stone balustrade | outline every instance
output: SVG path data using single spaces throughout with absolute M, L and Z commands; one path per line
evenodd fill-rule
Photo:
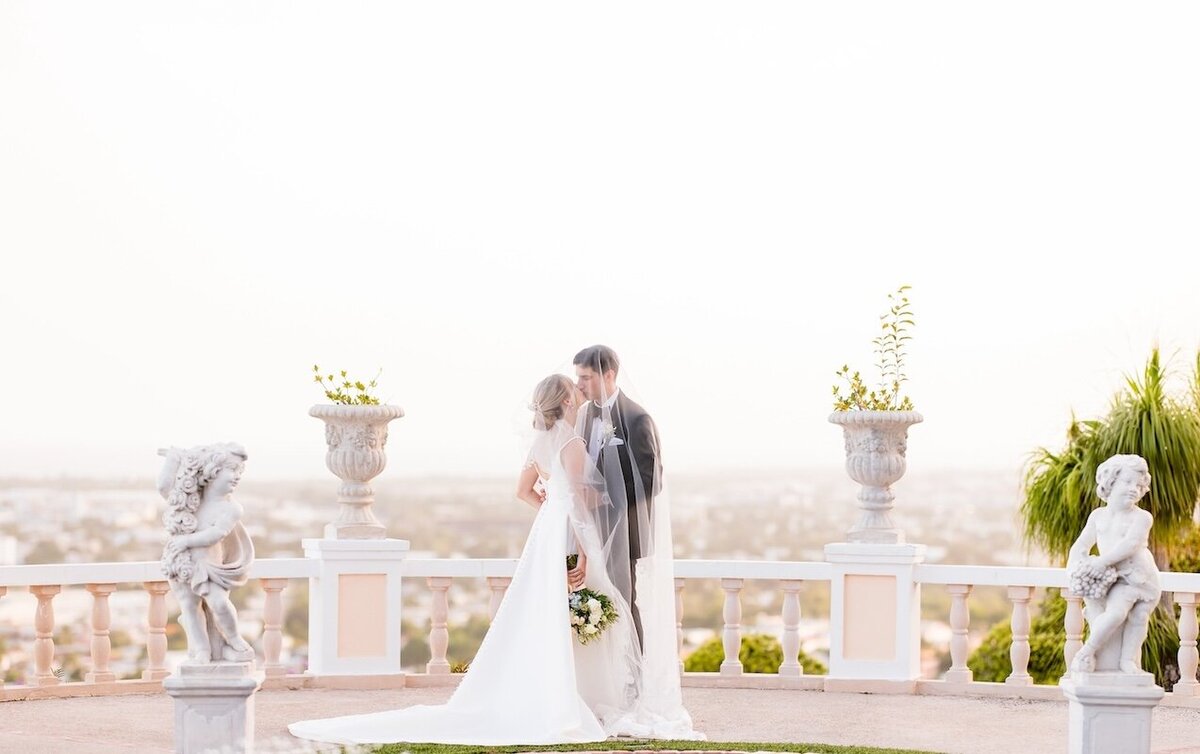
M 161 681 L 170 674 L 166 666 L 170 588 L 162 575 L 158 561 L 86 564 L 56 564 L 0 567 L 0 599 L 12 594 L 13 588 L 27 588 L 37 601 L 33 617 L 34 638 L 32 652 L 34 666 L 27 687 L 7 685 L 0 678 L 0 700 L 30 696 L 65 696 L 104 693 L 135 693 L 161 689 Z M 110 597 L 122 587 L 143 590 L 147 595 L 145 621 L 141 627 L 146 635 L 146 664 L 139 679 L 118 680 L 109 667 L 112 649 Z M 282 645 L 282 592 L 290 579 L 310 577 L 311 562 L 300 558 L 258 560 L 250 570 L 250 579 L 258 583 L 265 593 L 262 664 L 268 676 L 278 676 L 284 673 L 280 660 Z M 55 658 L 59 654 L 54 642 L 55 631 L 62 627 L 56 621 L 54 601 L 65 589 L 81 588 L 91 595 L 92 605 L 85 630 L 90 639 L 89 667 L 82 682 L 65 683 L 56 671 Z
M 23 648 L 34 660 L 26 685 L 0 685 L 0 699 L 143 692 L 159 689 L 167 674 L 167 619 L 172 598 L 156 561 L 127 563 L 0 566 L 0 599 L 11 599 L 15 589 L 27 590 L 37 600 L 30 616 L 30 646 Z M 1035 685 L 1028 670 L 1031 605 L 1036 605 L 1040 589 L 1065 587 L 1064 569 L 918 564 L 913 570 L 913 589 L 945 589 L 950 597 L 949 615 L 922 615 L 925 620 L 949 621 L 951 666 L 942 679 L 914 678 L 913 693 L 925 693 L 1061 698 L 1059 687 Z M 684 673 L 684 685 L 743 685 L 748 687 L 827 688 L 821 678 L 805 676 L 799 661 L 801 611 L 799 598 L 807 583 L 830 582 L 835 572 L 829 563 L 702 560 L 682 560 L 676 562 L 675 597 L 678 642 L 682 653 L 685 626 L 681 618 L 691 583 L 717 584 L 724 593 L 720 637 L 726 656 L 717 673 Z M 401 569 L 406 596 L 419 589 L 429 598 L 430 610 L 411 624 L 429 618 L 430 659 L 421 674 L 407 674 L 407 682 L 453 681 L 447 657 L 452 599 L 456 585 L 471 582 L 472 593 L 486 595 L 478 610 L 492 618 L 512 578 L 516 561 L 508 559 L 407 559 Z M 316 578 L 317 566 L 308 558 L 279 558 L 255 561 L 249 576 L 263 591 L 260 664 L 271 681 L 285 685 L 337 685 L 339 678 L 317 674 L 289 674 L 280 658 L 284 643 L 283 608 L 289 582 Z M 1012 672 L 1003 684 L 975 682 L 968 666 L 971 595 L 979 587 L 1001 588 L 1010 602 Z M 747 673 L 737 657 L 743 634 L 743 593 L 749 582 L 781 593 L 783 663 L 777 676 Z M 1197 668 L 1197 609 L 1200 574 L 1163 573 L 1161 582 L 1179 607 L 1179 665 L 1182 677 L 1166 703 L 1200 707 L 1200 686 L 1195 679 Z M 89 665 L 82 682 L 66 683 L 55 672 L 56 597 L 71 589 L 87 591 L 92 601 L 85 632 L 90 641 Z M 112 625 L 109 600 L 118 590 L 142 589 L 146 596 L 145 620 L 138 632 L 146 634 L 145 663 L 138 679 L 118 680 L 110 668 L 111 632 L 124 627 Z M 1083 629 L 1082 600 L 1067 597 L 1065 661 L 1068 666 L 1081 644 Z M 830 634 L 848 629 L 835 616 L 830 622 Z

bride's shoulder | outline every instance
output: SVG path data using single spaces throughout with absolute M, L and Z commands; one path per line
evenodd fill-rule
M 583 442 L 582 436 L 576 430 L 574 426 L 560 418 L 555 427 L 555 439 L 562 448 L 571 442 L 578 441 Z

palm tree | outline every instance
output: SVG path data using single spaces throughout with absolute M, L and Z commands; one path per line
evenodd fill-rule
M 1096 464 L 1116 454 L 1137 454 L 1146 459 L 1152 478 L 1150 491 L 1140 504 L 1154 515 L 1154 527 L 1151 533 L 1151 545 L 1160 569 L 1169 570 L 1169 548 L 1191 525 L 1200 491 L 1200 415 L 1195 404 L 1172 395 L 1166 389 L 1166 372 L 1161 365 L 1157 346 L 1152 352 L 1141 379 L 1127 378 L 1127 389 L 1116 398 L 1094 447 Z M 1200 377 L 1193 375 L 1193 385 Z
M 1025 499 L 1020 509 L 1024 524 L 1024 536 L 1027 544 L 1035 544 L 1062 564 L 1066 562 L 1067 553 L 1091 512 L 1100 502 L 1095 492 L 1095 459 L 1094 447 L 1103 423 L 1095 420 L 1077 420 L 1073 415 L 1067 433 L 1067 447 L 1057 454 L 1041 447 L 1035 451 L 1027 469 L 1024 481 Z
M 1056 454 L 1042 447 L 1035 452 L 1025 476 L 1025 500 L 1021 507 L 1027 543 L 1035 544 L 1064 564 L 1070 547 L 1084 526 L 1090 513 L 1102 503 L 1095 493 L 1095 470 L 1101 462 L 1115 454 L 1137 454 L 1146 459 L 1152 478 L 1150 493 L 1139 503 L 1155 516 L 1150 541 L 1160 568 L 1167 569 L 1170 545 L 1192 525 L 1192 518 L 1200 492 L 1200 357 L 1192 382 L 1194 404 L 1171 395 L 1166 388 L 1167 376 L 1157 346 L 1152 352 L 1141 377 L 1127 377 L 1125 390 L 1115 396 L 1108 414 L 1102 421 L 1071 421 L 1066 449 Z
M 1191 390 L 1194 406 L 1199 413 L 1200 411 L 1200 350 L 1197 353 L 1195 367 L 1193 373 L 1193 378 L 1191 384 Z

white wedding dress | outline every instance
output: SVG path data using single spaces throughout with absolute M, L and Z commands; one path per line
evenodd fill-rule
M 289 730 L 299 738 L 343 744 L 372 744 L 396 742 L 483 745 L 529 745 L 597 742 L 614 735 L 697 738 L 680 703 L 683 719 L 662 727 L 638 711 L 641 653 L 627 615 L 629 611 L 606 573 L 600 533 L 565 472 L 561 454 L 568 443 L 583 443 L 572 428 L 561 422 L 540 434 L 531 456 L 545 481 L 547 497 L 537 513 L 508 590 L 469 669 L 447 703 L 435 706 L 422 705 L 389 711 L 291 723 Z M 596 639 L 583 646 L 575 638 L 569 622 L 565 559 L 574 539 L 588 555 L 586 587 L 613 597 L 622 617 Z M 677 666 L 673 665 L 677 695 L 678 683 Z

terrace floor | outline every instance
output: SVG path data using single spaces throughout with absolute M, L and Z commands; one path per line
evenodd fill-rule
M 1021 699 L 908 695 L 874 695 L 812 691 L 711 688 L 684 688 L 685 701 L 698 726 L 712 741 L 821 743 L 906 748 L 958 754 L 1060 754 L 1066 750 L 1067 707 L 1065 702 Z M 63 698 L 0 703 L 0 739 L 3 750 L 25 754 L 60 754 L 64 752 L 172 752 L 173 700 L 160 694 Z M 286 733 L 286 724 L 299 719 L 359 713 L 446 700 L 451 688 L 406 688 L 397 690 L 263 690 L 257 696 L 257 744 L 259 753 L 314 751 Z M 1153 741 L 1155 754 L 1200 754 L 1200 710 L 1160 706 L 1154 712 Z

